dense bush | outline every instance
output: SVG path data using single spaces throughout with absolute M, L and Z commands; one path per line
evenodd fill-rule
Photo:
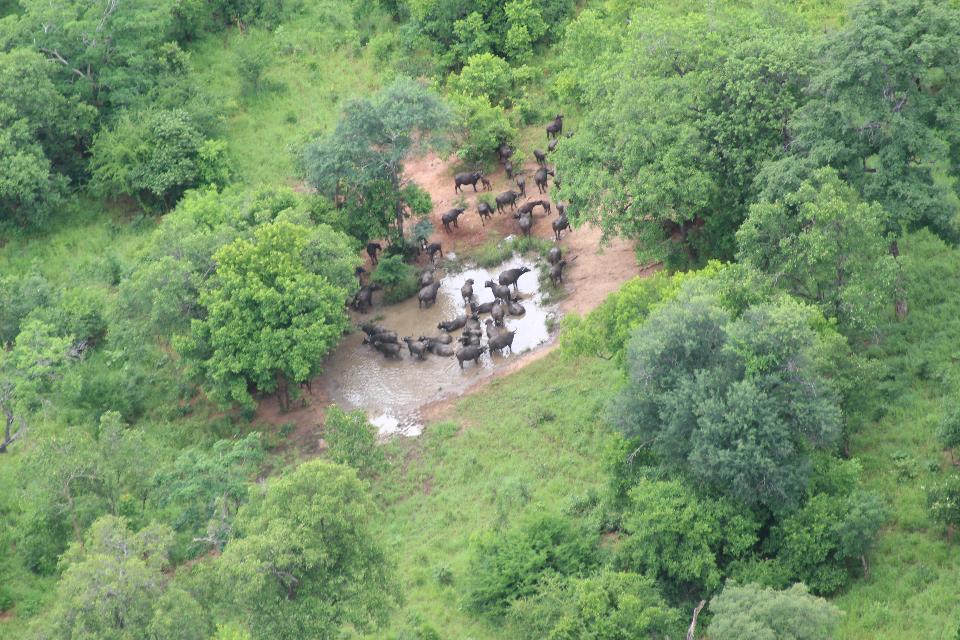
M 361 478 L 368 478 L 380 474 L 385 468 L 386 461 L 384 454 L 377 441 L 377 429 L 368 421 L 364 412 L 359 410 L 347 413 L 335 405 L 327 409 L 324 421 L 324 438 L 328 447 L 327 451 L 330 459 L 337 463 L 347 465 L 355 469 Z
M 738 585 L 734 583 L 728 583 L 721 594 L 710 600 L 710 611 L 713 615 L 708 631 L 709 637 L 715 640 L 738 640 L 746 637 L 785 640 L 828 640 L 833 637 L 842 614 L 840 609 L 823 599 L 810 595 L 804 585 L 798 584 L 784 591 L 778 591 L 753 584 Z
M 384 300 L 389 303 L 399 302 L 416 294 L 419 288 L 416 268 L 404 262 L 403 255 L 390 255 L 380 259 L 376 269 L 371 276 L 371 281 L 384 287 Z
M 545 514 L 538 514 L 527 519 L 507 532 L 485 532 L 474 542 L 466 598 L 471 610 L 495 615 L 505 613 L 515 599 L 531 596 L 537 591 L 539 581 L 552 575 L 569 576 L 581 575 L 598 563 L 597 536 L 562 517 Z

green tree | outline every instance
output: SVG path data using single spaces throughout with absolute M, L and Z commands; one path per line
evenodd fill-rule
M 927 489 L 927 501 L 931 518 L 946 528 L 948 540 L 952 541 L 954 532 L 960 521 L 960 475 L 952 473 L 938 480 Z
M 852 567 L 860 566 L 864 573 L 868 572 L 867 554 L 875 541 L 878 530 L 887 517 L 887 509 L 879 498 L 869 493 L 854 491 L 846 495 L 819 494 L 812 497 L 801 508 L 784 519 L 771 533 L 769 545 L 775 552 L 778 560 L 788 571 L 791 577 L 808 585 L 815 594 L 831 595 L 846 585 L 849 580 Z
M 334 201 L 341 193 L 345 199 L 360 203 L 360 210 L 370 221 L 369 228 L 379 230 L 382 237 L 391 223 L 398 238 L 402 238 L 407 205 L 404 195 L 403 163 L 410 156 L 441 141 L 441 134 L 450 124 L 450 110 L 437 95 L 411 79 L 399 77 L 371 99 L 355 100 L 347 105 L 334 131 L 328 136 L 306 146 L 302 162 L 309 183 Z M 368 204 L 364 203 L 374 193 L 383 194 Z M 370 231 L 369 236 L 378 236 Z
M 797 584 L 788 589 L 779 591 L 754 584 L 739 585 L 735 583 L 728 583 L 722 592 L 711 600 L 709 608 L 713 616 L 708 629 L 709 637 L 715 640 L 738 640 L 742 638 L 750 638 L 756 640 L 829 640 L 833 637 L 843 612 L 830 602 L 809 594 L 805 585 Z
M 72 339 L 59 337 L 53 327 L 33 319 L 22 326 L 12 350 L 0 349 L 0 409 L 4 422 L 3 438 L 0 442 L 0 454 L 5 453 L 10 445 L 25 433 L 30 415 L 38 408 L 52 388 L 60 373 L 68 361 L 68 352 Z
M 255 432 L 235 441 L 219 440 L 209 450 L 194 448 L 182 452 L 170 466 L 162 467 L 152 478 L 152 495 L 158 507 L 165 509 L 174 528 L 188 537 L 188 553 L 192 554 L 211 547 L 221 550 L 230 535 L 233 517 L 240 506 L 246 502 L 250 477 L 263 457 L 259 434 Z
M 756 544 L 759 525 L 748 510 L 727 503 L 699 498 L 678 481 L 642 481 L 630 491 L 630 502 L 623 516 L 622 528 L 627 537 L 622 541 L 617 553 L 617 564 L 624 570 L 644 573 L 656 578 L 664 591 L 673 597 L 682 598 L 715 590 L 722 580 L 722 566 L 727 561 L 744 556 Z
M 217 575 L 234 613 L 245 622 L 255 638 L 337 638 L 345 624 L 362 631 L 386 620 L 393 598 L 392 565 L 373 529 L 374 507 L 352 469 L 318 460 L 301 464 L 294 472 L 269 480 L 263 492 L 241 508 L 236 519 L 236 535 L 216 562 Z
M 450 74 L 447 83 L 449 90 L 468 96 L 477 97 L 486 97 L 492 105 L 498 105 L 509 101 L 512 91 L 513 77 L 510 65 L 504 60 L 490 53 L 482 53 L 469 57 L 466 64 L 457 74 Z
M 470 166 L 479 166 L 490 159 L 501 143 L 515 144 L 518 134 L 517 128 L 503 107 L 493 105 L 486 96 L 473 96 L 461 94 L 451 94 L 449 98 L 455 114 L 455 126 L 456 154 L 461 161 Z
M 867 0 L 854 4 L 845 25 L 826 39 L 819 56 L 821 61 L 809 84 L 810 100 L 788 121 L 789 155 L 765 166 L 757 181 L 767 200 L 775 200 L 792 191 L 817 168 L 829 165 L 858 190 L 865 201 L 881 203 L 885 212 L 884 231 L 894 237 L 888 248 L 893 257 L 899 257 L 898 238 L 910 230 L 927 226 L 943 238 L 956 239 L 956 186 L 938 177 L 943 173 L 954 175 L 960 167 L 960 130 L 956 123 L 957 83 L 951 80 L 960 74 L 960 62 L 953 54 L 960 45 L 960 9 L 954 4 L 928 0 Z M 908 309 L 901 272 L 895 282 L 895 306 L 898 317 L 904 317 Z
M 556 162 L 564 177 L 559 196 L 568 201 L 572 220 L 597 222 L 604 232 L 640 239 L 642 251 L 654 258 L 696 264 L 711 256 L 730 257 L 734 252 L 733 236 L 746 213 L 752 180 L 762 162 L 781 153 L 784 119 L 801 102 L 807 75 L 809 40 L 803 29 L 786 20 L 768 19 L 748 9 L 725 9 L 718 12 L 666 16 L 662 10 L 644 9 L 636 11 L 626 28 L 613 24 L 612 32 L 594 40 L 590 37 L 606 27 L 593 13 L 576 26 L 568 50 L 573 58 L 564 62 L 561 87 L 573 87 L 584 115 L 576 136 L 558 146 Z
M 190 361 L 208 393 L 220 402 L 233 402 L 249 407 L 254 403 L 249 390 L 253 388 L 264 393 L 276 392 L 282 408 L 289 409 L 291 397 L 290 385 L 306 382 L 319 373 L 322 357 L 336 345 L 347 324 L 344 307 L 347 291 L 310 267 L 316 268 L 309 229 L 289 222 L 277 221 L 258 227 L 251 240 L 239 239 L 219 249 L 214 256 L 216 272 L 200 295 L 199 301 L 206 312 L 206 317 L 192 321 L 191 335 L 178 340 L 179 349 Z
M 154 76 L 155 53 L 169 37 L 173 22 L 173 13 L 168 6 L 144 0 L 119 3 L 113 0 L 59 0 L 52 2 L 41 0 L 22 0 L 22 13 L 18 25 L 21 33 L 20 41 L 41 53 L 55 65 L 61 91 L 96 106 L 117 106 L 135 101 L 139 95 L 147 91 Z
M 107 515 L 92 524 L 82 544 L 73 544 L 61 560 L 63 571 L 52 605 L 37 625 L 37 636 L 41 638 L 97 638 L 107 640 L 154 640 L 195 637 L 202 638 L 208 635 L 199 605 L 187 594 L 178 590 L 168 592 L 164 571 L 168 566 L 168 551 L 173 532 L 163 525 L 152 525 L 133 534 L 122 519 Z M 170 618 L 172 605 L 177 606 L 176 621 L 184 627 L 175 626 Z
M 887 253 L 888 243 L 883 234 L 884 213 L 880 205 L 861 203 L 856 191 L 840 179 L 835 170 L 827 168 L 818 171 L 795 192 L 776 202 L 761 202 L 753 205 L 745 222 L 737 233 L 740 259 L 771 275 L 773 279 L 797 297 L 817 305 L 826 315 L 834 317 L 849 330 L 870 331 L 879 320 L 887 298 L 892 294 L 895 265 Z
M 523 637 L 533 637 L 551 640 L 631 640 L 642 638 L 678 637 L 683 622 L 678 611 L 668 606 L 649 577 L 631 573 L 621 573 L 606 569 L 595 575 L 584 578 L 567 578 L 555 577 L 545 581 L 536 595 L 515 602 L 510 614 L 523 630 Z
M 636 331 L 628 347 L 628 384 L 612 405 L 612 417 L 628 437 L 637 437 L 668 466 L 679 466 L 698 481 L 706 482 L 721 492 L 747 504 L 764 506 L 778 513 L 800 503 L 809 473 L 809 455 L 814 449 L 830 449 L 842 434 L 838 394 L 823 376 L 827 354 L 821 353 L 819 336 L 813 331 L 817 311 L 788 300 L 749 307 L 736 319 L 711 296 L 693 291 L 657 308 Z

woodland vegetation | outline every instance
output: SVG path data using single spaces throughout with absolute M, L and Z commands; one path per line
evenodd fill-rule
M 0 566 L 0 636 L 14 638 L 133 640 L 301 638 L 528 638 L 616 640 L 684 637 L 694 618 L 699 638 L 934 638 L 960 634 L 955 530 L 960 523 L 960 382 L 955 353 L 959 338 L 960 6 L 955 0 L 674 1 L 466 0 L 0 0 Z M 328 409 L 322 455 L 305 456 L 288 437 L 293 427 L 253 421 L 259 402 L 272 393 L 289 410 L 350 326 L 346 305 L 356 293 L 361 250 L 372 239 L 386 242 L 373 278 L 398 299 L 416 292 L 410 263 L 430 230 L 431 197 L 404 173 L 405 163 L 430 149 L 453 158 L 451 170 L 493 170 L 499 146 L 544 147 L 543 126 L 560 112 L 567 120 L 550 161 L 571 222 L 635 241 L 638 261 L 660 260 L 663 271 L 628 282 L 593 312 L 562 319 L 558 351 L 460 402 L 418 440 L 380 443 L 363 413 Z

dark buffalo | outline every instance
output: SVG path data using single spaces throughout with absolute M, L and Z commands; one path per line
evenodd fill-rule
M 449 233 L 451 230 L 450 226 L 452 222 L 454 227 L 458 227 L 458 217 L 464 213 L 465 209 L 457 207 L 450 210 L 442 214 L 441 219 L 444 230 Z
M 556 138 L 562 133 L 563 125 L 563 118 L 562 114 L 558 114 L 552 122 L 546 126 L 547 139 Z
M 465 362 L 473 361 L 479 364 L 479 357 L 487 350 L 486 346 L 469 345 L 458 349 L 455 354 L 461 369 L 463 368 L 463 363 Z
M 477 209 L 483 226 L 485 226 L 485 222 L 484 222 L 486 218 L 491 218 L 493 214 L 491 207 L 486 202 L 480 201 L 477 205 Z
M 381 244 L 376 242 L 368 242 L 366 246 L 366 251 L 371 260 L 372 265 L 378 265 L 378 252 L 382 250 Z
M 511 285 L 518 288 L 517 284 L 520 277 L 525 274 L 531 271 L 530 267 L 522 266 L 520 267 L 506 270 L 500 273 L 498 277 L 498 281 L 500 285 L 510 286 Z
M 537 186 L 539 193 L 545 193 L 548 189 L 548 176 L 554 176 L 555 172 L 544 167 L 540 167 L 534 175 L 534 180 Z
M 516 209 L 516 201 L 521 194 L 516 191 L 511 190 L 503 192 L 496 196 L 495 200 L 497 213 L 502 213 L 505 206 L 509 204 L 512 209 Z
M 418 307 L 422 308 L 424 304 L 428 307 L 435 303 L 437 294 L 441 285 L 440 281 L 422 288 L 418 293 Z
M 475 192 L 477 191 L 476 184 L 478 181 L 486 189 L 491 189 L 491 184 L 488 179 L 484 176 L 482 172 L 469 172 L 467 173 L 459 173 L 454 176 L 455 182 L 455 192 L 458 193 L 462 191 L 462 187 L 468 184 L 472 186 Z

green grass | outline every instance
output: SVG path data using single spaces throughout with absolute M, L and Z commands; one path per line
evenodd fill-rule
M 394 616 L 391 631 L 397 632 L 411 615 L 418 615 L 446 638 L 506 639 L 515 637 L 509 631 L 461 610 L 460 596 L 468 574 L 470 537 L 486 529 L 506 525 L 533 509 L 562 510 L 572 497 L 604 482 L 599 460 L 610 433 L 597 417 L 620 376 L 611 363 L 595 359 L 568 363 L 556 352 L 510 376 L 495 380 L 482 392 L 457 401 L 448 422 L 430 425 L 420 440 L 396 445 L 394 453 L 400 458 L 395 471 L 375 484 L 374 490 L 388 502 L 381 520 L 388 544 L 397 552 L 405 604 Z M 444 585 L 436 576 L 449 571 L 453 583 Z
M 836 600 L 847 613 L 839 637 L 852 640 L 881 638 L 895 640 L 955 638 L 960 624 L 960 603 L 955 596 L 960 588 L 960 548 L 947 543 L 943 529 L 928 519 L 924 487 L 950 467 L 935 434 L 942 411 L 944 394 L 955 392 L 960 384 L 956 361 L 960 327 L 960 253 L 921 233 L 901 244 L 908 267 L 906 271 L 910 314 L 905 322 L 892 325 L 878 353 L 890 373 L 879 389 L 879 402 L 888 409 L 882 418 L 862 429 L 852 439 L 852 451 L 863 463 L 866 485 L 887 498 L 892 515 L 871 558 L 871 579 L 856 581 L 848 591 Z
M 226 106 L 225 140 L 240 181 L 251 185 L 290 183 L 295 175 L 295 156 L 303 142 L 333 127 L 344 103 L 353 98 L 369 95 L 380 87 L 379 68 L 367 50 L 359 44 L 360 38 L 341 2 L 308 3 L 302 15 L 293 17 L 273 32 L 253 27 L 244 34 L 232 29 L 222 34 L 209 35 L 190 50 L 194 66 L 203 86 Z M 235 64 L 238 49 L 249 44 L 244 40 L 250 40 L 273 52 L 273 61 L 264 74 L 263 86 L 259 92 L 245 95 Z

